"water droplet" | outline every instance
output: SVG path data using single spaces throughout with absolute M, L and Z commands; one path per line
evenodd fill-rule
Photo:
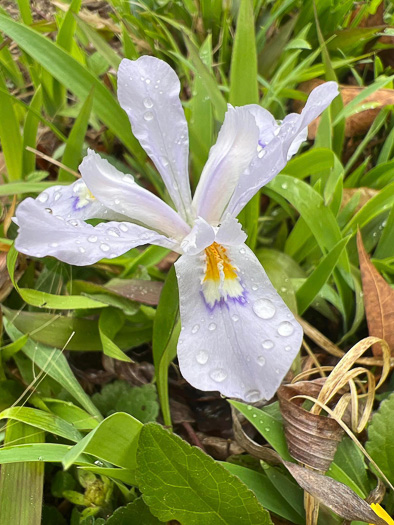
M 253 418 L 257 418 L 257 414 L 253 414 L 252 416 Z
M 220 368 L 211 371 L 210 375 L 211 379 L 212 379 L 217 382 L 221 382 L 225 380 L 227 378 L 227 374 L 226 371 Z
M 50 246 L 55 248 L 56 246 L 57 248 L 58 244 L 57 242 L 54 242 L 50 243 Z
M 117 205 L 119 205 L 121 201 L 120 202 L 120 198 L 119 200 L 118 198 L 114 200 L 114 204 Z
M 263 319 L 270 319 L 275 315 L 276 311 L 276 310 L 273 304 L 270 300 L 266 299 L 258 299 L 253 305 L 253 310 L 255 314 L 259 317 Z
M 206 364 L 209 358 L 209 356 L 207 352 L 203 350 L 200 350 L 196 355 L 196 360 L 199 364 L 203 365 Z
M 252 287 L 253 292 L 254 291 L 258 290 L 258 286 L 254 285 Z
M 148 78 L 145 80 L 146 84 L 150 84 L 151 80 Z
M 110 250 L 110 246 L 104 243 L 100 244 L 100 249 L 104 252 L 108 252 Z
M 118 237 L 120 236 L 118 231 L 117 228 L 109 228 L 108 231 L 108 235 L 112 236 L 113 237 Z
M 250 402 L 256 402 L 260 400 L 262 396 L 259 390 L 249 390 L 245 395 L 246 400 Z
M 264 366 L 266 361 L 265 357 L 261 355 L 257 358 L 257 362 L 260 366 Z
M 253 407 L 249 406 L 248 405 L 247 410 L 251 411 L 253 409 L 251 408 Z
M 287 288 L 285 287 L 281 287 L 281 292 L 283 293 L 287 292 Z
M 263 150 L 259 151 L 257 156 L 259 157 L 257 158 L 261 158 L 260 159 L 264 157 L 266 153 L 266 151 L 262 149 Z
M 152 121 L 154 117 L 154 115 L 152 111 L 148 111 L 144 113 L 144 119 L 147 121 Z
M 161 160 L 163 166 L 165 167 L 169 165 L 169 161 L 167 157 L 163 156 L 159 159 Z
M 208 327 L 208 330 L 213 331 L 216 329 L 216 324 L 214 323 L 210 323 Z
M 78 226 L 79 222 L 78 220 L 72 219 L 66 222 L 70 223 L 69 224 L 75 227 Z
M 54 200 L 57 201 L 59 200 L 61 196 L 61 192 L 59 191 L 58 191 L 54 193 Z
M 131 184 L 134 183 L 134 178 L 130 175 L 124 175 L 122 178 L 123 181 Z
M 290 322 L 286 321 L 283 322 L 279 324 L 278 331 L 279 335 L 284 336 L 289 336 L 294 332 L 294 328 L 292 324 Z
M 200 328 L 199 324 L 197 324 L 193 326 L 191 331 L 193 334 L 197 333 Z
M 37 198 L 40 202 L 45 203 L 48 199 L 49 197 L 47 193 L 41 193 Z
M 242 254 L 245 254 L 246 252 L 247 251 L 243 248 L 242 248 L 238 251 Z
M 89 236 L 88 239 L 89 242 L 94 243 L 97 241 L 97 236 L 93 235 L 91 236 Z
M 235 314 L 231 316 L 231 317 L 234 322 L 237 322 L 239 320 L 239 316 Z
M 86 250 L 84 249 L 86 248 L 80 247 L 79 248 L 79 252 L 81 253 L 85 253 Z
M 120 224 L 119 227 L 121 231 L 126 232 L 128 231 L 128 226 L 127 226 L 124 224 Z
M 149 109 L 153 107 L 153 101 L 148 97 L 143 100 L 143 104 L 145 107 L 145 108 Z
M 285 345 L 285 351 L 287 351 L 287 352 L 291 350 L 291 346 L 287 345 L 286 347 Z
M 45 211 L 48 213 L 52 214 L 53 212 L 51 208 L 45 208 Z
M 282 185 L 281 183 L 281 188 L 284 189 L 284 190 L 288 188 L 288 187 L 287 183 L 283 183 Z
M 278 369 L 279 368 L 275 369 L 276 374 L 278 374 L 279 376 L 280 370 Z
M 264 340 L 262 344 L 263 348 L 267 349 L 271 349 L 275 346 L 274 345 L 273 341 L 269 340 Z

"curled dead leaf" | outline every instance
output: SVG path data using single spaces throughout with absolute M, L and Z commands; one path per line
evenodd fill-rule
M 384 107 L 388 105 L 394 104 L 394 89 L 379 89 L 363 100 L 362 104 L 365 105 L 373 103 L 376 106 L 372 109 L 367 109 L 357 112 L 346 119 L 345 132 L 345 137 L 352 137 L 365 134 L 369 129 L 380 110 Z M 340 85 L 340 93 L 345 106 L 350 102 L 365 89 L 364 87 L 344 85 Z M 299 85 L 298 89 L 308 94 L 316 87 L 324 82 L 318 79 L 313 79 Z M 320 116 L 312 122 L 308 128 L 308 139 L 314 140 L 320 120 Z M 299 112 L 302 108 L 302 104 L 296 101 L 295 108 Z
M 363 245 L 361 233 L 358 231 L 357 241 L 364 297 L 364 301 L 369 334 L 385 340 L 392 353 L 394 348 L 394 291 L 379 273 L 370 260 Z M 381 357 L 382 353 L 381 347 L 375 344 L 372 349 L 375 356 Z
M 343 195 L 342 199 L 341 208 L 345 207 L 346 205 L 351 199 L 355 194 L 360 193 L 360 199 L 356 208 L 355 207 L 355 212 L 358 212 L 369 200 L 377 195 L 379 191 L 372 188 L 366 187 L 361 187 L 357 188 L 343 188 Z
M 357 520 L 376 525 L 387 525 L 387 523 L 375 513 L 367 502 L 362 499 L 346 485 L 312 470 L 290 462 L 284 461 L 282 462 L 301 487 L 318 501 L 346 520 L 352 521 Z
M 153 281 L 134 279 L 114 279 L 105 285 L 106 288 L 125 298 L 141 303 L 155 306 L 158 304 L 162 288 L 163 288 L 163 283 L 158 281 Z

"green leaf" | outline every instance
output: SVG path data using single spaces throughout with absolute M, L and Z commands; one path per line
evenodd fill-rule
M 132 360 L 115 344 L 113 340 L 115 336 L 123 326 L 125 319 L 123 314 L 118 308 L 109 308 L 105 309 L 101 312 L 98 326 L 104 354 L 115 359 L 126 362 L 132 362 Z
M 95 86 L 95 95 L 93 109 L 96 114 L 139 160 L 143 161 L 145 157 L 137 140 L 132 136 L 128 119 L 125 113 L 120 107 L 114 98 L 101 81 L 97 78 L 69 54 L 47 38 L 28 27 L 0 14 L 0 29 L 16 42 L 21 48 L 40 64 L 55 78 L 78 97 L 83 100 L 87 97 L 93 86 Z
M 339 258 L 349 239 L 349 237 L 338 242 L 328 254 L 322 258 L 317 266 L 305 281 L 303 285 L 297 290 L 296 294 L 299 314 L 302 315 L 311 304 L 318 294 L 334 270 Z
M 232 474 L 240 478 L 243 483 L 254 493 L 261 504 L 270 511 L 296 524 L 301 525 L 305 525 L 305 517 L 302 512 L 303 492 L 301 488 L 297 487 L 299 490 L 298 498 L 302 508 L 298 514 L 288 501 L 289 492 L 275 487 L 265 473 L 261 473 L 251 469 L 235 464 L 222 462 L 222 465 Z
M 27 288 L 20 288 L 14 278 L 15 266 L 18 255 L 18 253 L 12 245 L 7 257 L 7 267 L 12 282 L 15 288 L 24 300 L 29 304 L 40 308 L 57 309 L 62 309 L 66 310 L 71 309 L 78 309 L 99 308 L 106 307 L 106 304 L 83 296 L 65 296 L 55 295 Z
M 133 387 L 125 381 L 118 380 L 103 387 L 100 393 L 96 393 L 92 397 L 93 402 L 101 412 L 107 416 L 115 412 L 124 412 L 131 415 L 143 423 L 155 421 L 158 415 L 159 408 L 155 386 L 151 384 L 144 385 L 140 387 Z
M 82 454 L 87 453 L 117 466 L 132 469 L 136 469 L 136 454 L 139 435 L 143 425 L 138 420 L 127 414 L 119 412 L 110 416 L 103 421 L 93 430 L 82 439 L 78 444 L 71 448 L 62 461 L 65 469 L 69 468 L 73 464 L 77 462 Z
M 22 139 L 19 127 L 19 121 L 14 107 L 14 103 L 10 101 L 8 96 L 4 94 L 3 90 L 6 90 L 6 84 L 0 69 L 0 105 L 1 109 L 0 128 L 0 142 L 7 169 L 8 176 L 11 181 L 20 179 L 22 174 Z
M 36 462 L 61 463 L 65 456 L 70 451 L 70 446 L 60 444 L 46 443 L 34 443 L 34 435 L 37 435 L 35 428 L 33 433 L 28 440 L 28 444 L 22 445 L 14 445 L 0 448 L 0 464 L 32 462 Z M 85 455 L 81 455 L 77 463 L 81 465 L 89 465 L 91 460 Z
M 151 513 L 148 506 L 145 503 L 141 497 L 135 500 L 124 507 L 118 508 L 106 522 L 106 525 L 131 525 L 139 523 L 146 525 L 159 525 L 162 523 L 155 517 Z
M 62 163 L 69 168 L 76 172 L 81 161 L 83 145 L 88 126 L 94 98 L 94 87 L 93 87 L 82 106 L 80 111 L 69 134 L 62 159 Z M 58 181 L 74 181 L 75 177 L 71 173 L 67 172 L 64 168 L 60 168 L 58 175 Z
M 241 0 L 238 15 L 231 62 L 229 102 L 233 105 L 257 104 L 259 99 L 258 94 L 257 65 L 257 60 L 254 23 L 253 4 L 253 0 Z
M 36 158 L 35 153 L 27 150 L 26 147 L 36 148 L 37 133 L 39 122 L 36 112 L 40 112 L 42 105 L 43 98 L 42 95 L 42 88 L 39 86 L 30 102 L 29 111 L 26 116 L 23 132 L 23 140 L 22 149 L 23 153 L 22 170 L 24 177 L 35 170 Z
M 379 467 L 387 477 L 391 483 L 394 483 L 394 451 L 393 430 L 394 408 L 394 392 L 387 399 L 382 402 L 378 410 L 376 411 L 368 428 L 368 440 L 366 443 L 366 450 Z
M 272 524 L 268 513 L 258 502 L 256 498 L 237 477 L 230 474 L 227 470 L 197 448 L 192 447 L 180 438 L 156 424 L 151 423 L 144 426 L 141 433 L 137 456 L 138 467 L 137 478 L 141 492 L 152 513 L 162 521 L 176 520 L 189 525 L 209 525 L 224 524 L 233 525 Z
M 272 447 L 284 460 L 293 461 L 289 453 L 285 436 L 282 418 L 278 406 L 277 402 L 260 409 L 237 401 L 230 400 L 229 403 L 242 413 L 246 419 L 250 422 Z
M 21 194 L 28 193 L 40 193 L 46 189 L 57 184 L 56 181 L 50 182 L 39 182 L 22 181 L 18 182 L 14 182 L 6 184 L 0 186 L 0 196 L 9 195 Z
M 40 368 L 47 374 L 54 379 L 74 397 L 90 414 L 95 416 L 99 421 L 103 418 L 82 388 L 72 372 L 66 358 L 63 353 L 59 350 L 51 348 L 28 339 L 22 350 L 25 355 L 36 365 Z M 10 338 L 14 341 L 22 336 L 21 332 L 15 328 L 11 322 L 4 318 L 4 327 Z
M 176 322 L 179 310 L 179 300 L 177 279 L 174 265 L 168 273 L 165 283 L 160 296 L 160 300 L 158 305 L 153 327 L 152 350 L 159 398 L 165 424 L 171 427 L 171 419 L 169 407 L 168 386 L 168 366 L 174 358 L 176 354 L 176 345 L 179 334 L 180 326 L 177 327 Z
M 41 461 L 27 464 L 22 463 L 16 464 L 6 464 L 2 466 L 0 480 L 0 523 L 4 524 L 33 525 L 41 525 L 41 518 L 44 476 L 44 465 Z M 44 436 L 43 432 L 39 432 L 28 425 L 12 422 L 7 425 L 5 444 L 19 443 L 40 443 L 44 440 Z

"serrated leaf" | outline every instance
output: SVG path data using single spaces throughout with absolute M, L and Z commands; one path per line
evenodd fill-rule
M 124 507 L 118 508 L 107 521 L 105 525 L 131 525 L 135 524 L 152 525 L 160 525 L 162 522 L 152 515 L 148 507 L 145 503 L 142 498 L 138 498 Z
M 226 525 L 272 525 L 268 512 L 258 502 L 255 496 L 243 483 L 199 449 L 192 447 L 180 438 L 156 424 L 147 424 L 142 428 L 137 455 L 137 478 L 141 492 L 152 513 L 162 521 L 175 519 L 189 525 Z
M 394 393 L 381 403 L 377 412 L 373 415 L 372 420 L 368 428 L 368 440 L 366 444 L 366 450 L 379 467 L 391 482 L 394 483 L 394 451 L 393 430 L 394 408 Z

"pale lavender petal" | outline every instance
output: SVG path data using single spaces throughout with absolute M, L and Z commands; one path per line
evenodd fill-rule
M 123 174 L 107 161 L 89 149 L 88 154 L 83 160 L 79 168 L 84 180 L 94 196 L 107 207 L 131 219 L 176 239 L 181 239 L 190 232 L 190 228 L 180 216 L 169 206 L 155 195 L 137 184 L 132 176 Z
M 209 391 L 217 390 L 225 396 L 242 399 L 249 402 L 272 398 L 290 367 L 299 350 L 302 340 L 302 330 L 292 314 L 275 290 L 253 252 L 245 245 L 224 248 L 232 264 L 236 266 L 243 291 L 239 298 L 229 297 L 220 301 L 212 308 L 206 304 L 202 290 L 205 267 L 204 255 L 196 256 L 183 255 L 175 264 L 178 279 L 182 328 L 178 345 L 178 356 L 181 373 L 187 381 L 200 390 Z
M 126 222 L 111 222 L 103 223 L 93 226 L 75 218 L 69 219 L 54 215 L 43 208 L 35 200 L 28 198 L 19 205 L 16 212 L 16 217 L 19 230 L 15 243 L 16 249 L 24 254 L 37 257 L 52 256 L 64 262 L 79 266 L 92 264 L 104 258 L 114 258 L 137 246 L 145 244 L 156 244 L 171 249 L 177 249 L 177 243 L 157 233 L 138 225 Z
M 191 215 L 191 195 L 188 171 L 188 151 L 189 147 L 187 123 L 179 97 L 180 87 L 179 79 L 173 69 L 165 62 L 156 58 L 148 56 L 143 56 L 135 61 L 126 59 L 122 60 L 118 72 L 118 98 L 121 106 L 127 113 L 131 123 L 133 133 L 152 160 L 162 177 L 171 198 L 180 214 L 186 221 Z
M 79 179 L 72 184 L 65 186 L 59 185 L 53 186 L 43 191 L 35 200 L 36 204 L 56 216 L 57 215 L 67 219 L 73 218 L 83 220 L 94 218 L 102 218 L 110 220 L 125 220 L 124 216 L 107 208 L 96 198 L 91 193 L 82 179 Z
M 216 234 L 215 241 L 218 243 L 226 245 L 237 246 L 244 243 L 247 238 L 247 234 L 242 230 L 242 227 L 238 220 L 229 214 L 228 213 L 220 225 L 220 226 Z
M 236 216 L 259 189 L 275 177 L 284 167 L 298 145 L 298 148 L 309 124 L 326 109 L 331 102 L 338 94 L 338 85 L 334 82 L 326 82 L 312 91 L 304 108 L 300 114 L 289 114 L 283 121 L 279 128 L 278 134 L 263 148 L 259 151 L 257 155 L 242 175 L 227 208 L 226 213 Z
M 219 223 L 224 210 L 227 205 L 240 177 L 256 154 L 259 131 L 253 116 L 245 107 L 232 108 L 230 105 L 218 137 L 216 144 L 211 148 L 208 160 L 204 168 L 193 199 L 193 204 L 196 210 L 197 215 L 203 217 L 210 223 Z
M 203 219 L 200 217 L 195 220 L 194 225 L 190 233 L 185 237 L 181 243 L 181 247 L 184 253 L 191 255 L 197 254 L 201 252 L 208 246 L 212 244 L 215 240 L 215 233 L 214 228 Z

